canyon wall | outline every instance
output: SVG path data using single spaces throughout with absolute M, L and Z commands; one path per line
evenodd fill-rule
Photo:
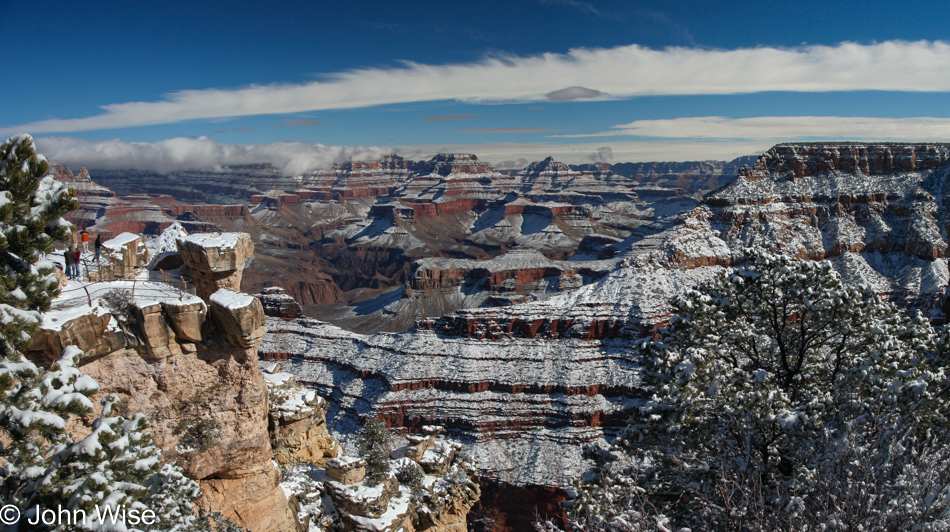
M 918 308 L 939 319 L 949 277 L 946 258 L 950 162 L 947 145 L 848 144 L 779 145 L 739 172 L 738 179 L 708 195 L 705 203 L 674 216 L 670 225 L 625 240 L 616 256 L 601 260 L 551 262 L 559 272 L 576 262 L 577 270 L 603 268 L 604 275 L 574 289 L 515 304 L 461 309 L 444 316 L 418 320 L 416 328 L 405 333 L 364 335 L 308 320 L 271 322 L 261 352 L 266 359 L 294 359 L 294 374 L 329 398 L 329 416 L 343 434 L 355 425 L 356 415 L 382 415 L 391 425 L 411 429 L 430 423 L 443 425 L 474 449 L 485 477 L 517 485 L 563 486 L 587 467 L 580 453 L 583 444 L 611 438 L 624 422 L 623 411 L 639 398 L 640 360 L 633 343 L 670 318 L 670 298 L 711 278 L 741 259 L 747 246 L 764 246 L 812 260 L 827 259 L 847 282 L 864 284 L 906 308 Z M 516 291 L 547 275 L 549 264 L 535 257 L 493 282 L 490 261 L 427 259 L 418 263 L 410 288 L 463 292 L 470 283 L 482 282 L 497 289 L 507 280 Z
M 280 477 L 272 462 L 273 452 L 267 424 L 268 408 L 266 387 L 258 365 L 258 348 L 265 330 L 263 308 L 256 298 L 223 289 L 201 298 L 181 293 L 171 287 L 138 285 L 139 296 L 132 296 L 125 310 L 110 309 L 103 298 L 110 289 L 134 293 L 132 281 L 89 284 L 90 298 L 55 300 L 28 356 L 41 364 L 54 360 L 65 345 L 75 344 L 85 351 L 80 368 L 100 384 L 100 394 L 117 393 L 121 399 L 122 414 L 144 413 L 149 419 L 154 443 L 161 449 L 163 461 L 178 463 L 189 477 L 199 481 L 204 494 L 199 503 L 256 532 L 298 532 L 300 525 L 279 485 Z M 228 239 L 191 237 L 205 245 L 193 245 L 185 259 L 196 281 L 210 271 L 234 276 L 241 265 L 229 260 Z M 199 284 L 209 285 L 220 280 L 217 276 Z M 233 243 L 245 242 L 238 236 Z

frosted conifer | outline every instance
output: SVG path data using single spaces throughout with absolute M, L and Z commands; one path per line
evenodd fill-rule
M 73 193 L 49 174 L 49 165 L 45 157 L 36 153 L 32 137 L 22 133 L 0 144 L 0 356 L 9 356 L 22 351 L 31 344 L 33 333 L 38 325 L 38 311 L 48 310 L 50 301 L 57 293 L 57 279 L 52 275 L 54 268 L 53 262 L 39 260 L 41 255 L 51 252 L 55 242 L 66 242 L 73 227 L 62 218 L 63 214 L 78 207 Z
M 644 358 L 644 385 L 650 395 L 633 413 L 624 440 L 633 468 L 611 463 L 600 468 L 601 479 L 582 488 L 574 517 L 584 520 L 586 530 L 638 529 L 612 527 L 620 516 L 639 519 L 640 525 L 672 519 L 678 525 L 703 529 L 810 530 L 890 529 L 912 523 L 922 530 L 946 526 L 945 515 L 950 507 L 950 467 L 942 458 L 948 454 L 944 362 L 937 331 L 918 313 L 914 320 L 870 291 L 846 285 L 828 263 L 799 260 L 782 255 L 750 250 L 747 262 L 674 300 L 675 317 L 640 347 Z M 908 480 L 915 471 L 921 482 Z
M 134 530 L 172 532 L 196 532 L 208 529 L 195 514 L 191 503 L 201 494 L 197 484 L 183 475 L 179 467 L 160 463 L 160 451 L 152 444 L 147 421 L 141 413 L 128 420 L 112 413 L 118 397 L 110 395 L 104 399 L 102 417 L 93 423 L 91 434 L 75 443 L 65 429 L 71 416 L 84 416 L 94 411 L 90 397 L 99 391 L 98 383 L 77 368 L 82 352 L 73 345 L 65 348 L 59 360 L 47 369 L 36 366 L 21 354 L 30 345 L 42 311 L 49 310 L 50 300 L 58 294 L 53 263 L 40 260 L 42 255 L 51 252 L 55 242 L 68 240 L 72 227 L 61 216 L 77 206 L 72 193 L 48 174 L 49 166 L 45 158 L 36 154 L 30 135 L 16 135 L 0 145 L 0 428 L 9 444 L 0 448 L 0 503 L 17 505 L 22 515 L 19 530 L 30 529 L 24 522 L 35 508 L 63 508 L 88 510 L 105 506 L 150 509 L 163 518 L 152 526 L 137 526 Z M 122 524 L 88 522 L 61 526 L 56 530 L 127 530 Z
M 389 451 L 392 444 L 392 436 L 384 422 L 376 418 L 371 418 L 364 425 L 357 438 L 357 449 L 366 462 L 366 477 L 369 484 L 373 486 L 390 474 L 389 458 Z

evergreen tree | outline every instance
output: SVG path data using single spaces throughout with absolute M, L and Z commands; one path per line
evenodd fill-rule
M 32 137 L 22 133 L 0 144 L 0 356 L 15 356 L 29 346 L 38 323 L 39 311 L 48 310 L 50 301 L 58 293 L 53 262 L 39 260 L 41 255 L 52 252 L 54 243 L 67 241 L 73 227 L 62 218 L 63 214 L 78 207 L 74 194 L 49 174 L 49 165 L 45 157 L 36 153 Z
M 375 485 L 390 474 L 389 454 L 392 444 L 392 436 L 384 422 L 376 418 L 371 418 L 364 425 L 357 438 L 357 450 L 366 462 L 366 476 L 368 484 Z
M 782 255 L 752 251 L 746 263 L 673 300 L 676 316 L 640 347 L 644 358 L 644 384 L 651 396 L 633 413 L 623 442 L 634 458 L 618 452 L 614 462 L 599 469 L 607 477 L 586 487 L 574 510 L 589 530 L 608 530 L 619 515 L 638 525 L 633 530 L 672 518 L 677 524 L 705 529 L 809 529 L 888 528 L 904 520 L 926 526 L 939 526 L 949 503 L 950 469 L 941 458 L 947 454 L 945 382 L 937 333 L 919 314 L 912 320 L 873 293 L 845 285 L 829 264 L 798 260 Z M 907 478 L 910 471 L 927 472 L 931 480 L 916 485 Z

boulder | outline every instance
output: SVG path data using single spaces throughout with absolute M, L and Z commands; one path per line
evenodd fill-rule
M 124 334 L 114 326 L 114 317 L 109 314 L 101 314 L 91 309 L 89 313 L 78 316 L 60 323 L 55 317 L 45 320 L 34 335 L 32 344 L 27 353 L 28 358 L 38 364 L 48 366 L 59 359 L 65 346 L 75 345 L 84 351 L 83 362 L 89 361 L 126 346 L 127 340 Z
M 178 340 L 195 343 L 203 340 L 202 329 L 207 317 L 207 308 L 203 301 L 192 298 L 190 300 L 180 301 L 166 301 L 162 302 L 162 308 L 168 322 L 174 330 Z
M 114 238 L 103 242 L 101 254 L 108 258 L 115 278 L 128 278 L 134 275 L 136 268 L 144 267 L 149 261 L 149 253 L 140 236 L 132 233 L 122 233 Z
M 249 235 L 245 233 L 198 233 L 178 239 L 177 244 L 187 274 L 191 276 L 199 296 L 206 299 L 218 289 L 239 290 L 245 263 L 253 253 L 254 246 Z
M 218 327 L 224 341 L 231 345 L 247 348 L 257 348 L 267 330 L 263 308 L 259 300 L 252 296 L 220 288 L 209 297 L 211 316 Z
M 162 306 L 159 302 L 151 301 L 138 302 L 130 308 L 143 343 L 148 355 L 157 360 L 161 360 L 173 355 L 177 355 L 182 353 L 180 346 L 175 342 L 176 336 L 175 330 L 171 327 L 162 312 Z
M 326 482 L 327 490 L 337 508 L 352 516 L 378 518 L 385 513 L 390 501 L 399 491 L 399 485 L 395 478 L 391 476 L 382 479 L 376 486 L 368 486 L 365 481 L 346 484 L 333 480 Z
M 329 460 L 326 464 L 326 475 L 335 481 L 345 485 L 348 485 L 363 481 L 365 477 L 365 460 L 354 457 L 339 457 Z

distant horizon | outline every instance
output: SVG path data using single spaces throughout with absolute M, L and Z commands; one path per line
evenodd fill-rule
M 660 160 L 624 161 L 619 160 L 608 162 L 585 161 L 574 163 L 564 161 L 552 156 L 531 160 L 518 165 L 505 165 L 508 161 L 494 162 L 483 158 L 476 153 L 454 152 L 438 152 L 424 157 L 406 156 L 394 152 L 378 158 L 359 161 L 354 160 L 335 163 L 331 168 L 311 170 L 315 173 L 332 171 L 336 167 L 356 162 L 369 162 L 380 161 L 387 157 L 397 156 L 403 160 L 419 163 L 431 161 L 440 155 L 468 155 L 475 156 L 478 161 L 488 163 L 497 170 L 523 170 L 533 164 L 540 163 L 549 157 L 553 158 L 554 162 L 565 164 L 571 167 L 593 166 L 603 164 L 607 166 L 649 164 L 683 164 L 716 163 L 728 164 L 744 158 L 758 157 L 765 153 L 752 153 L 735 157 L 731 159 Z M 181 172 L 210 170 L 216 168 L 237 168 L 263 166 L 279 170 L 279 165 L 265 161 L 204 166 L 184 167 L 164 172 L 134 166 L 122 167 L 105 167 L 92 164 L 71 163 L 52 157 L 46 157 L 51 164 L 62 164 L 75 173 L 84 168 L 90 171 L 113 171 L 117 172 L 130 171 L 163 174 Z
M 595 161 L 588 158 L 574 162 L 563 160 L 552 154 L 532 159 L 523 156 L 513 160 L 491 160 L 473 151 L 439 151 L 426 154 L 417 150 L 407 153 L 394 150 L 387 153 L 381 151 L 373 158 L 366 158 L 364 153 L 358 158 L 334 162 L 328 166 L 310 169 L 295 174 L 327 172 L 338 166 L 354 162 L 367 162 L 380 161 L 391 156 L 414 162 L 428 162 L 439 156 L 451 155 L 460 156 L 473 156 L 479 161 L 488 163 L 498 170 L 522 170 L 533 164 L 552 158 L 554 162 L 566 164 L 573 167 L 602 164 L 613 166 L 625 164 L 665 164 L 718 163 L 729 164 L 744 158 L 757 158 L 776 147 L 785 146 L 888 146 L 929 145 L 950 147 L 950 142 L 906 141 L 872 141 L 830 140 L 825 142 L 805 141 L 775 143 L 766 149 L 729 158 L 702 158 L 683 160 L 664 159 L 642 160 L 621 160 L 612 156 L 610 161 Z M 66 159 L 48 155 L 43 149 L 44 138 L 37 139 L 41 153 L 53 163 L 63 164 L 75 172 L 82 168 L 100 171 L 131 171 L 167 174 L 178 172 L 213 170 L 217 168 L 238 168 L 264 165 L 277 170 L 282 168 L 281 163 L 262 159 L 258 161 L 248 160 L 232 163 L 215 162 L 202 165 L 179 165 L 173 168 L 159 170 L 151 167 L 150 160 L 140 164 L 129 163 L 125 166 L 116 166 L 124 158 L 117 156 L 110 156 L 97 162 L 69 161 L 68 157 L 76 153 L 65 149 Z M 305 152 L 294 154 L 307 161 L 301 163 L 291 160 L 284 163 L 290 166 L 309 163 L 312 155 Z M 136 143 L 138 147 L 155 148 L 147 143 Z M 240 157 L 253 157 L 253 149 L 248 153 L 242 153 Z M 166 156 L 167 154 L 159 152 L 144 156 Z M 203 139 L 177 139 L 184 142 Z M 88 152 L 79 150 L 80 157 Z

